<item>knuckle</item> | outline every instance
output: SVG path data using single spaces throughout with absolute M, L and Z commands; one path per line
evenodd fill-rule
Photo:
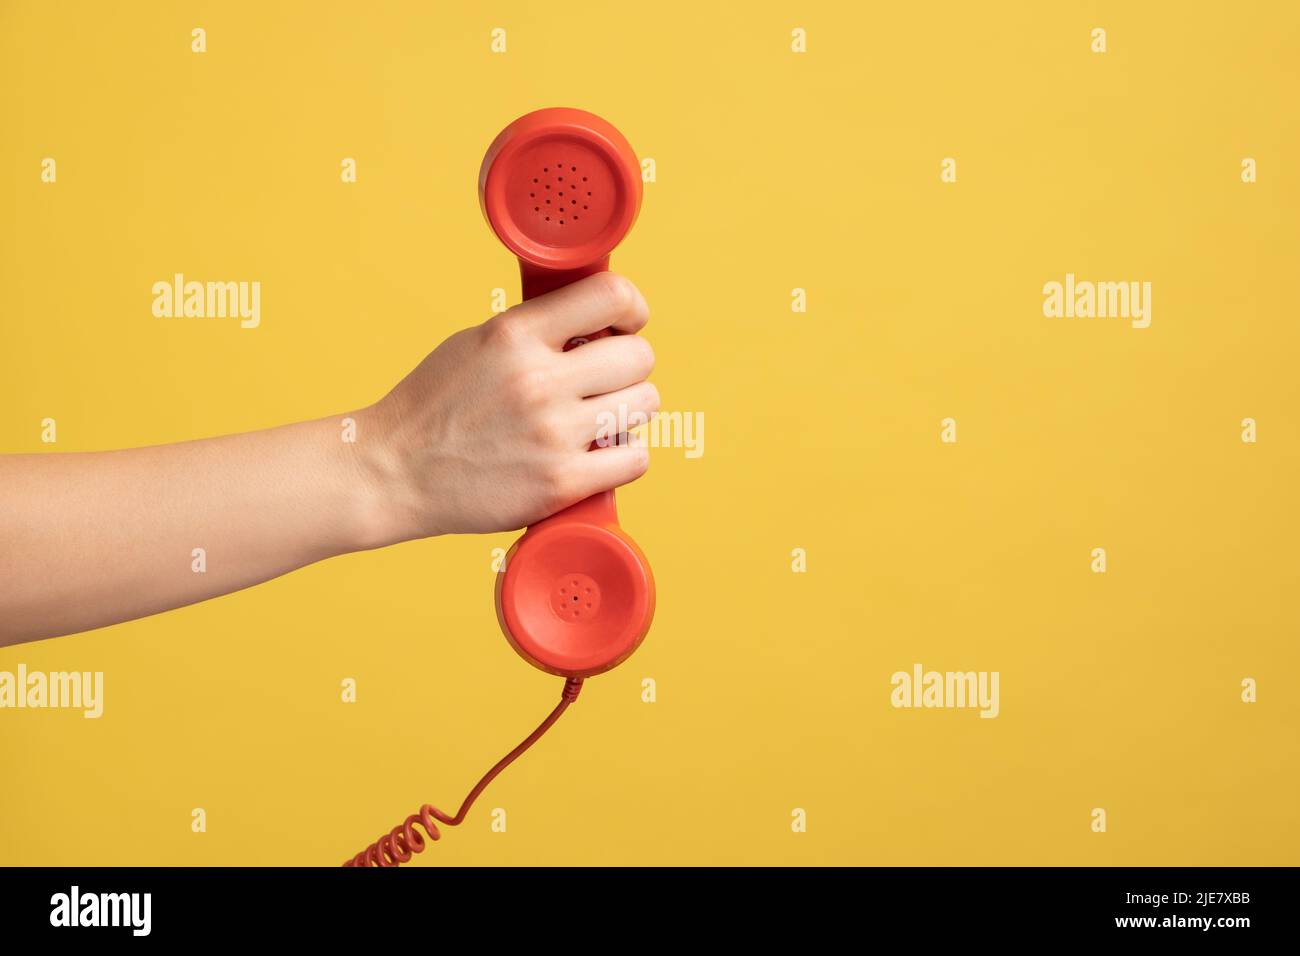
M 564 467 L 559 456 L 555 456 L 543 469 L 540 477 L 543 490 L 543 495 L 550 510 L 557 510 L 567 504 L 573 497 L 574 480 L 572 470 Z
M 557 416 L 549 414 L 537 415 L 534 421 L 532 430 L 534 439 L 541 445 L 549 449 L 565 449 L 568 430 L 563 421 Z
M 611 313 L 621 315 L 629 314 L 633 311 L 640 296 L 639 292 L 631 281 L 620 274 L 609 272 L 601 273 L 601 290 L 604 297 L 606 306 Z
M 649 448 L 643 443 L 638 443 L 632 447 L 630 456 L 631 460 L 630 469 L 633 478 L 638 478 L 644 475 L 648 470 L 650 462 Z
M 516 345 L 520 339 L 520 323 L 510 317 L 510 313 L 506 312 L 494 316 L 485 322 L 482 327 L 485 340 L 489 347 L 498 348 L 510 348 Z
M 549 385 L 546 374 L 541 369 L 524 367 L 519 368 L 508 374 L 506 381 L 506 390 L 509 401 L 517 408 L 532 409 L 545 405 L 549 397 Z
M 643 371 L 641 377 L 648 375 L 655 365 L 655 356 L 653 348 L 647 340 L 639 336 L 628 336 L 629 341 L 637 344 L 630 347 L 634 350 L 633 359 L 636 368 Z
M 658 389 L 653 383 L 647 382 L 643 384 L 646 391 L 645 400 L 645 410 L 652 414 L 659 411 L 661 407 L 661 397 Z

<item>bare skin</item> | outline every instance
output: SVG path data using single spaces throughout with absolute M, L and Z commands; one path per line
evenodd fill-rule
M 602 413 L 653 414 L 660 396 L 647 378 L 654 364 L 653 351 L 638 333 L 649 318 L 645 300 L 628 280 L 606 272 L 534 300 L 448 338 L 385 397 L 370 407 L 268 430 L 155 447 L 102 452 L 0 456 L 0 647 L 88 630 L 172 609 L 244 588 L 332 556 L 448 533 L 483 533 L 521 528 L 599 491 L 632 482 L 646 471 L 649 454 L 637 444 L 590 449 Z M 565 341 L 611 326 L 628 334 L 599 339 L 564 353 Z M 195 548 L 204 548 L 206 571 L 193 571 Z M 346 418 L 355 421 L 355 442 L 344 441 Z

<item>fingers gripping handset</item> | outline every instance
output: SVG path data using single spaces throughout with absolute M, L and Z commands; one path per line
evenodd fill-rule
M 523 299 L 527 300 L 609 268 L 609 254 L 631 228 L 639 210 L 642 188 L 639 163 L 628 142 L 613 126 L 593 114 L 576 109 L 552 108 L 526 114 L 502 131 L 487 150 L 479 175 L 479 202 L 495 235 L 519 258 Z M 629 657 L 644 639 L 653 617 L 655 598 L 653 576 L 643 553 L 618 524 L 613 490 L 590 497 L 528 528 L 511 549 L 496 584 L 496 613 L 507 639 L 522 657 L 545 672 L 569 678 L 583 678 L 608 671 Z M 608 328 L 569 342 L 565 350 L 611 333 Z

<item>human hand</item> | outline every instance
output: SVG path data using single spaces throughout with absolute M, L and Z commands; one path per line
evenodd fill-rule
M 648 321 L 647 304 L 632 282 L 606 271 L 526 302 L 447 339 L 381 401 L 359 413 L 361 436 L 356 446 L 365 473 L 375 489 L 379 527 L 373 530 L 373 547 L 442 533 L 491 532 L 521 528 L 591 495 L 635 480 L 648 469 L 648 451 L 639 442 L 591 449 L 605 412 L 622 421 L 652 414 L 660 408 L 658 390 L 646 379 L 654 365 L 653 350 L 638 333 Z M 565 342 L 608 327 L 627 334 L 602 337 L 564 353 Z

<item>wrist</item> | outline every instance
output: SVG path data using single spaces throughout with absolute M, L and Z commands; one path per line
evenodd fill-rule
M 380 405 L 374 405 L 327 420 L 339 440 L 341 466 L 348 489 L 350 520 L 350 551 L 371 550 L 426 535 L 412 530 L 417 524 L 414 506 L 416 496 L 401 458 L 394 447 L 383 409 Z

